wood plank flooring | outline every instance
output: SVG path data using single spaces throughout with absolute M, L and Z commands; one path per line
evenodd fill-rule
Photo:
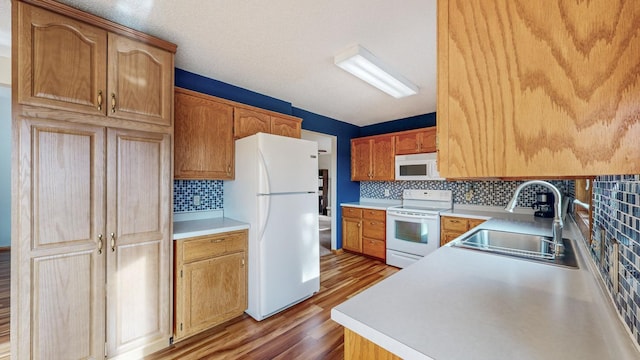
M 10 263 L 10 251 L 4 250 L 0 252 L 0 359 L 9 358 L 10 342 L 10 282 L 10 272 L 11 268 Z
M 398 271 L 396 268 L 387 266 L 382 262 L 347 253 L 321 257 L 321 285 L 319 293 L 307 300 L 285 311 L 260 322 L 254 320 L 246 314 L 240 317 L 171 346 L 146 358 L 152 360 L 178 359 L 182 360 L 203 359 L 343 359 L 343 328 L 330 319 L 330 309 L 363 290 Z

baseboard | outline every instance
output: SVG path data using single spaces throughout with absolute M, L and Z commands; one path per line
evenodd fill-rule
M 0 247 L 0 252 L 4 252 L 5 251 L 9 252 L 11 248 L 12 247 Z
M 342 249 L 338 249 L 334 250 L 331 250 L 333 254 L 337 255 L 345 253 L 344 252 L 344 250 Z

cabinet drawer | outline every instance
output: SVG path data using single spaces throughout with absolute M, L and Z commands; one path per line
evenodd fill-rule
M 363 243 L 362 245 L 364 254 L 381 259 L 385 259 L 386 250 L 386 246 L 385 241 L 376 239 L 363 238 Z
M 442 225 L 442 229 L 445 230 L 457 231 L 462 232 L 466 232 L 467 230 L 468 223 L 467 219 L 462 218 L 450 217 L 442 217 L 441 219 Z
M 246 249 L 246 231 L 236 232 L 210 236 L 185 241 L 183 247 L 183 260 L 185 263 L 208 258 L 224 254 L 242 251 Z
M 363 211 L 364 210 L 360 208 L 346 207 L 341 208 L 343 209 L 342 213 L 343 217 L 358 218 L 362 218 Z
M 385 223 L 380 221 L 372 221 L 364 218 L 363 223 L 363 236 L 376 239 L 383 240 L 385 239 Z
M 386 219 L 386 211 L 382 210 L 364 209 L 363 212 L 363 217 L 368 220 L 376 220 L 384 222 Z

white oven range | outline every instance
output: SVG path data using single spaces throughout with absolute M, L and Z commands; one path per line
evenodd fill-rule
M 386 263 L 390 265 L 403 268 L 417 261 L 439 247 L 440 239 L 440 212 L 452 209 L 452 192 L 448 190 L 430 190 L 408 189 L 403 191 L 402 205 L 387 208 L 386 231 Z

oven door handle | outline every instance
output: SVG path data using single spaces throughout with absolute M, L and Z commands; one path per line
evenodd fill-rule
M 433 220 L 437 220 L 439 217 L 439 215 L 425 214 L 417 215 L 405 214 L 395 213 L 391 213 L 390 212 L 389 217 L 404 218 L 413 218 L 418 219 Z

